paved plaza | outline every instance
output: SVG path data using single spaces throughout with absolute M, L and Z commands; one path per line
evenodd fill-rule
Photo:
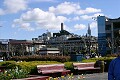
M 84 78 L 80 80 L 108 80 L 108 73 L 104 72 L 105 73 L 96 73 L 83 75 Z

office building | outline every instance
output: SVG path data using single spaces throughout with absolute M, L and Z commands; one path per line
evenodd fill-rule
M 103 56 L 108 54 L 119 53 L 120 49 L 120 18 L 112 19 L 108 18 L 104 16 L 99 16 L 97 17 L 98 31 L 98 49 L 99 51 L 98 52 Z

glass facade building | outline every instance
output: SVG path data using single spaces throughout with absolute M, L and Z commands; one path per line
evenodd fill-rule
M 120 18 L 115 19 L 111 19 L 104 16 L 99 16 L 97 17 L 98 31 L 98 52 L 103 56 L 109 54 L 115 53 L 119 53 L 120 51 Z

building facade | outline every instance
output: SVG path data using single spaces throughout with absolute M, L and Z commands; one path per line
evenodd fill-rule
M 8 39 L 0 39 L 0 56 L 5 57 L 3 58 L 7 59 L 12 56 L 20 56 L 27 55 L 31 55 L 33 51 L 33 42 L 31 41 L 26 40 L 22 40 Z
M 40 49 L 38 54 L 41 55 L 60 55 L 60 52 L 58 48 L 42 48 Z
M 93 49 L 93 51 L 98 52 L 96 51 L 98 47 L 97 46 L 97 37 L 91 36 L 91 32 L 90 25 L 88 25 L 87 35 L 82 36 L 76 35 L 72 33 L 71 33 L 64 29 L 63 24 L 62 22 L 61 24 L 61 29 L 58 33 L 54 33 L 52 34 L 53 33 L 46 31 L 48 32 L 41 34 L 43 35 L 38 36 L 38 38 L 34 38 L 32 39 L 34 47 L 34 51 L 35 53 L 38 52 L 42 48 L 58 48 L 60 50 L 60 54 L 64 55 L 68 55 L 74 53 L 81 54 L 79 53 L 83 53 L 87 54 L 85 53 L 92 54 L 90 53 Z
M 97 17 L 98 29 L 98 49 L 100 54 L 104 56 L 105 55 L 114 53 L 118 53 L 120 51 L 119 47 L 120 49 L 120 40 L 119 42 L 120 38 L 120 18 L 115 19 L 111 19 L 104 16 L 99 16 Z
M 82 36 L 71 33 L 65 30 L 64 31 L 63 23 L 61 23 L 61 28 L 60 32 L 51 34 L 53 33 L 46 31 L 48 32 L 44 33 L 36 38 L 32 38 L 32 40 L 28 41 L 30 40 L 15 40 L 17 39 L 0 40 L 0 53 L 4 53 L 8 56 L 22 56 L 27 55 L 46 53 L 47 55 L 50 48 L 52 49 L 52 48 L 54 49 L 56 48 L 59 49 L 53 52 L 51 49 L 51 53 L 56 53 L 60 55 L 67 55 L 75 53 L 75 54 L 88 53 L 89 55 L 91 50 L 97 51 L 97 38 L 93 36 L 91 36 L 91 32 L 89 24 L 88 26 L 88 30 L 86 35 Z M 45 48 L 49 50 L 42 50 L 40 49 L 45 49 Z

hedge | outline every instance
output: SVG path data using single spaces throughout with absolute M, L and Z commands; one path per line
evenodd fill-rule
M 13 69 L 17 66 L 21 69 L 23 69 L 29 72 L 29 74 L 37 74 L 37 65 L 48 64 L 58 64 L 62 62 L 54 61 L 32 61 L 28 62 L 24 61 L 22 62 L 8 61 L 2 61 L 4 62 L 0 62 L 0 66 L 6 66 L 8 70 L 9 69 Z M 100 61 L 104 61 L 105 67 L 104 65 L 104 70 L 107 71 L 109 66 L 109 63 L 112 62 L 110 61 L 116 57 L 104 57 L 100 58 L 93 58 L 81 61 L 84 62 L 91 62 Z M 73 62 L 65 62 L 64 65 L 65 63 L 65 68 L 71 70 L 73 70 Z
M 100 58 L 93 58 L 82 60 L 82 62 L 93 62 L 100 61 L 104 61 L 104 71 L 107 72 L 109 67 L 110 62 L 115 58 L 117 57 L 102 57 Z
M 59 56 L 47 55 L 43 56 L 42 54 L 42 56 L 38 55 L 34 55 L 30 56 L 14 56 L 9 60 L 20 61 L 52 61 L 65 62 L 70 61 L 70 56 Z
M 6 66 L 8 70 L 9 69 L 13 69 L 17 67 L 16 66 L 20 69 L 26 70 L 26 71 L 30 73 L 28 74 L 37 74 L 38 73 L 37 70 L 37 65 L 42 64 L 57 64 L 55 63 L 59 64 L 61 62 L 53 61 L 38 61 L 24 62 L 26 61 L 22 62 L 8 61 L 2 61 L 4 62 L 0 62 L 0 66 Z

